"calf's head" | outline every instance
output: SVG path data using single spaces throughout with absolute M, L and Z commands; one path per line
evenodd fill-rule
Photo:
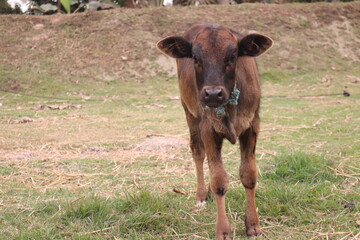
M 200 100 L 204 105 L 215 108 L 220 106 L 229 99 L 235 85 L 236 65 L 238 57 L 248 56 L 255 57 L 260 55 L 272 46 L 272 40 L 265 36 L 258 34 L 251 34 L 243 37 L 227 28 L 215 25 L 210 25 L 198 30 L 192 40 L 186 40 L 186 38 L 178 36 L 172 36 L 164 38 L 157 43 L 157 47 L 163 52 L 168 55 L 175 58 L 191 58 L 192 60 L 196 76 L 196 83 L 198 88 Z

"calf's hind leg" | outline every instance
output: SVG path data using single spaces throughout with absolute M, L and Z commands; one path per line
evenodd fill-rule
M 249 128 L 239 137 L 240 141 L 241 154 L 240 177 L 242 183 L 245 189 L 246 197 L 245 222 L 246 228 L 246 232 L 248 236 L 253 236 L 260 235 L 262 232 L 259 226 L 258 214 L 257 214 L 255 202 L 255 188 L 257 180 L 257 172 L 255 158 L 255 150 L 257 137 L 259 130 L 259 119 L 260 118 L 256 117 Z

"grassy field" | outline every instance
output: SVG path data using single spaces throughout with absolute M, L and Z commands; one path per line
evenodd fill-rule
M 257 190 L 257 203 L 263 235 L 257 239 L 360 239 L 360 40 L 360 2 L 342 4 L 267 5 L 213 6 L 194 8 L 168 8 L 129 10 L 124 9 L 71 16 L 0 16 L 0 239 L 214 239 L 215 203 L 211 201 L 202 210 L 195 206 L 196 181 L 194 167 L 187 143 L 189 137 L 184 115 L 178 96 L 177 81 L 171 61 L 155 50 L 155 42 L 168 34 L 179 34 L 193 23 L 203 21 L 220 23 L 238 30 L 256 30 L 273 38 L 275 42 L 273 49 L 258 59 L 262 82 L 261 131 L 257 147 L 259 179 Z M 238 178 L 239 148 L 225 142 L 223 156 L 230 179 L 230 188 L 227 194 L 227 210 L 233 230 L 232 239 L 245 239 L 244 218 L 245 195 Z M 352 96 L 346 98 L 342 95 L 345 85 Z

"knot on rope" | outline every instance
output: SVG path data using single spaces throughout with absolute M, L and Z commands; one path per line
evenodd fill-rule
M 228 100 L 225 102 L 220 106 L 216 108 L 215 109 L 216 116 L 219 118 L 226 115 L 225 106 L 228 104 L 236 106 L 238 104 L 238 100 L 240 95 L 240 91 L 236 88 L 236 82 L 235 80 L 234 88 Z M 208 110 L 212 109 L 211 107 L 207 106 L 205 106 L 205 110 Z

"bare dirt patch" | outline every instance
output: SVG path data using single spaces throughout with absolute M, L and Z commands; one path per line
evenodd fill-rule
M 169 57 L 161 55 L 156 61 L 156 63 L 158 63 L 163 70 L 167 72 L 171 75 L 175 75 L 177 74 L 176 65 L 175 61 Z
M 360 49 L 355 49 L 351 47 L 354 45 L 360 45 L 360 42 L 354 34 L 354 29 L 349 21 L 346 17 L 342 16 L 341 17 L 342 21 L 333 21 L 328 27 L 331 31 L 334 38 L 332 43 L 336 46 L 333 47 L 337 49 L 342 57 L 347 58 L 353 61 L 360 61 Z M 348 40 L 351 39 L 351 41 Z
M 270 54 L 263 57 L 268 67 L 290 69 L 307 68 L 319 63 L 319 52 L 324 55 L 321 59 L 337 58 L 340 56 L 358 62 L 359 58 L 359 14 L 360 4 L 356 3 L 343 4 L 291 5 L 276 5 L 264 4 L 242 5 L 227 7 L 195 8 L 190 10 L 186 8 L 158 8 L 129 10 L 119 9 L 111 11 L 86 14 L 74 14 L 70 16 L 46 16 L 40 18 L 31 16 L 0 16 L 0 25 L 1 53 L 0 62 L 16 68 L 35 68 L 31 65 L 23 65 L 41 58 L 38 69 L 47 68 L 55 61 L 57 66 L 50 70 L 69 79 L 94 76 L 109 76 L 109 80 L 121 78 L 151 76 L 167 71 L 172 76 L 175 72 L 174 62 L 159 54 L 155 46 L 157 41 L 164 37 L 175 34 L 180 35 L 191 25 L 201 22 L 212 22 L 224 25 L 243 32 L 255 31 L 271 36 L 276 43 Z M 14 41 L 14 39 L 26 39 L 29 41 Z M 299 60 L 297 64 L 292 64 L 294 58 Z M 328 51 L 313 51 L 320 48 Z M 294 45 L 291 41 L 295 41 L 299 46 Z M 325 34 L 318 34 L 321 30 Z

